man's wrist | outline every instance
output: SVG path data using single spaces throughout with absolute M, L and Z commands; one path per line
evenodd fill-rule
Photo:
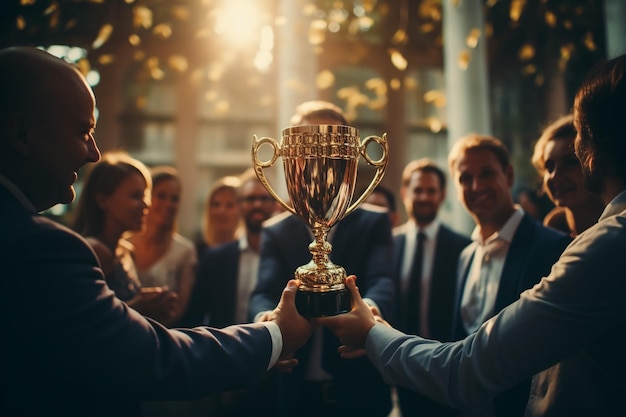
M 283 346 L 283 342 L 282 335 L 280 328 L 276 322 L 272 321 L 266 321 L 261 323 L 266 326 L 270 334 L 272 344 L 271 349 L 271 355 L 267 370 L 271 369 L 278 360 L 282 351 Z

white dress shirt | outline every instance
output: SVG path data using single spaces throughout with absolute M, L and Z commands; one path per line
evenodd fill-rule
M 474 230 L 471 237 L 477 244 L 463 292 L 460 310 L 463 326 L 468 334 L 475 332 L 486 320 L 492 316 L 495 304 L 504 265 L 513 237 L 523 217 L 524 213 L 522 209 L 518 207 L 500 230 L 483 240 L 481 236 L 479 225 Z
M 247 240 L 245 233 L 239 240 L 239 249 L 240 253 L 239 262 L 237 288 L 237 298 L 235 319 L 237 323 L 248 323 L 248 318 L 249 300 L 257 281 L 260 255 L 251 248 Z

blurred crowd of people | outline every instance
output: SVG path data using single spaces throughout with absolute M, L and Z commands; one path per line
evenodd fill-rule
M 235 339 L 247 339 L 246 331 L 271 328 L 276 321 L 293 352 L 272 355 L 270 369 L 243 385 L 239 379 L 188 398 L 154 382 L 153 395 L 139 395 L 137 416 L 204 416 L 370 416 L 388 417 L 396 399 L 401 416 L 507 416 L 548 415 L 550 401 L 568 393 L 549 391 L 559 369 L 575 373 L 580 368 L 563 366 L 549 373 L 539 372 L 578 354 L 573 342 L 563 355 L 552 353 L 544 359 L 538 350 L 531 353 L 541 359 L 525 361 L 524 351 L 513 349 L 504 318 L 546 298 L 548 304 L 560 276 L 566 277 L 569 266 L 560 256 L 590 237 L 585 231 L 596 226 L 607 206 L 606 187 L 588 187 L 592 172 L 619 178 L 621 172 L 607 156 L 599 157 L 578 142 L 581 128 L 592 129 L 590 110 L 585 107 L 585 90 L 580 90 L 576 114 L 564 115 L 539 132 L 532 159 L 552 208 L 538 202 L 536 191 L 514 194 L 515 173 L 507 147 L 497 138 L 473 133 L 458 140 L 448 155 L 448 166 L 443 168 L 427 157 L 407 162 L 397 197 L 390 187 L 378 186 L 360 207 L 338 222 L 329 233 L 332 260 L 358 279 L 358 290 L 350 277 L 349 287 L 355 302 L 353 312 L 312 321 L 309 338 L 292 340 L 280 312 L 287 285 L 297 267 L 310 261 L 311 230 L 300 217 L 282 210 L 251 169 L 215 181 L 207 195 L 201 226 L 201 239 L 195 242 L 176 230 L 182 192 L 187 192 L 174 166 L 148 166 L 121 150 L 83 158 L 90 162 L 70 227 L 87 241 L 97 260 L 105 281 L 117 298 L 150 321 L 131 316 L 150 340 L 166 337 L 169 352 L 180 349 L 202 335 L 204 325 L 216 330 L 245 325 Z M 311 101 L 298 106 L 292 124 L 348 125 L 340 108 L 325 101 Z M 456 188 L 457 197 L 476 224 L 470 235 L 455 231 L 439 217 L 450 185 Z M 610 395 L 606 403 L 587 402 L 604 415 L 617 415 L 625 409 Z M 14 191 L 17 177 L 2 158 L 0 186 Z M 15 121 L 10 144 L 17 158 L 34 152 L 20 142 Z M 576 321 L 577 298 L 567 298 L 553 309 L 572 310 L 571 321 Z M 51 201 L 33 202 L 32 186 L 26 184 L 23 192 L 39 212 Z M 502 338 L 510 357 L 490 349 L 492 339 Z M 246 367 L 223 356 L 234 374 L 244 374 L 237 366 Z M 533 323 L 534 315 L 522 323 L 532 341 Z M 25 68 L 41 59 L 24 52 Z M 135 362 L 145 360 L 131 345 L 128 351 Z M 624 111 L 624 80 L 620 80 L 619 103 Z M 626 393 L 623 384 L 607 376 L 619 393 Z M 517 361 L 530 364 L 528 373 L 513 364 Z M 399 201 L 408 220 L 400 225 Z M 624 57 L 615 64 L 625 78 Z M 3 60 L 0 54 L 0 77 L 6 77 Z M 174 328 L 198 328 L 178 335 Z M 382 351 L 377 349 L 379 339 L 389 342 Z M 589 345 L 581 341 L 580 350 L 585 357 Z M 591 327 L 593 313 L 581 318 Z M 551 327 L 536 326 L 544 337 Z M 564 343 L 576 336 L 563 331 Z M 3 121 L 10 120 L 3 100 Z M 193 355 L 182 360 L 193 368 Z M 130 415 L 128 409 L 118 409 L 119 415 Z M 616 141 L 625 139 L 599 132 Z M 475 387 L 457 387 L 471 381 Z M 152 353 L 160 349 L 146 343 Z M 35 161 L 47 167 L 43 157 Z M 603 363 L 592 369 L 606 370 Z M 501 376 L 511 368 L 510 378 Z

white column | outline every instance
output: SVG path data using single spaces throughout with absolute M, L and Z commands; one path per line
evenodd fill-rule
M 607 57 L 613 58 L 626 53 L 626 1 L 622 0 L 604 0 L 605 25 L 606 37 Z
M 278 27 L 276 52 L 277 64 L 277 102 L 278 106 L 277 125 L 279 129 L 289 126 L 289 120 L 294 113 L 296 107 L 299 103 L 317 98 L 317 90 L 315 82 L 317 71 L 316 58 L 313 49 L 308 40 L 310 21 L 302 12 L 308 1 L 298 0 L 279 0 L 278 12 L 280 18 L 284 19 L 284 23 Z
M 201 221 L 196 208 L 197 179 L 200 174 L 198 162 L 198 141 L 199 135 L 198 114 L 199 108 L 197 86 L 193 85 L 189 77 L 183 74 L 177 79 L 176 92 L 177 108 L 175 125 L 174 164 L 177 168 L 183 187 L 180 204 L 178 222 L 179 232 L 192 239 Z
M 460 138 L 470 133 L 491 134 L 491 125 L 486 47 L 483 0 L 465 0 L 461 1 L 443 0 L 443 11 L 444 65 L 447 98 L 448 150 Z M 448 200 L 450 204 L 450 225 L 460 231 L 469 233 L 474 226 L 474 222 L 462 206 L 456 195 L 456 189 L 452 180 L 448 190 Z M 477 44 L 471 44 L 471 39 L 478 39 Z
M 303 0 L 279 0 L 278 7 L 278 15 L 283 23 L 277 26 L 275 55 L 277 66 L 277 95 L 276 132 L 270 136 L 280 141 L 282 129 L 288 126 L 298 104 L 302 102 L 318 98 L 316 85 L 317 63 L 313 49 L 308 40 L 310 21 L 302 12 L 308 2 Z M 270 181 L 276 191 L 283 199 L 287 199 L 286 185 L 280 157 L 270 171 L 272 177 Z

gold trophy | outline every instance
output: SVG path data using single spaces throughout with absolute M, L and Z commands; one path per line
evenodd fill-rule
M 257 138 L 255 134 L 252 150 L 252 160 L 256 175 L 267 190 L 283 208 L 303 219 L 313 232 L 314 241 L 308 246 L 313 258 L 308 264 L 298 267 L 295 272 L 295 278 L 302 281 L 296 296 L 296 305 L 300 314 L 306 317 L 332 316 L 351 310 L 351 300 L 345 284 L 346 272 L 343 267 L 333 264 L 329 258 L 332 248 L 326 237 L 331 227 L 358 207 L 380 182 L 384 174 L 388 161 L 388 146 L 385 133 L 382 137 L 370 136 L 361 141 L 357 127 L 338 125 L 305 125 L 288 127 L 282 130 L 282 140 L 280 144 L 273 138 L 265 137 Z M 279 156 L 282 157 L 287 187 L 291 205 L 282 200 L 268 183 L 263 170 L 272 166 Z M 358 161 L 361 156 L 376 169 L 373 179 L 359 198 L 352 202 L 357 178 Z M 367 147 L 372 142 L 378 143 L 383 150 L 379 160 L 372 160 L 367 152 Z M 266 143 L 274 150 L 271 159 L 267 161 L 259 161 L 259 148 Z

